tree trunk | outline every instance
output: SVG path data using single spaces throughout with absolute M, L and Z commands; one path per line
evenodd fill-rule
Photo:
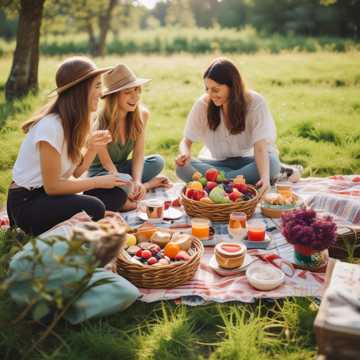
M 107 8 L 104 14 L 101 14 L 98 19 L 99 29 L 99 37 L 97 41 L 96 40 L 96 45 L 93 52 L 92 53 L 93 56 L 104 56 L 105 54 L 106 44 L 106 40 L 107 34 L 110 28 L 110 23 L 112 15 L 113 10 L 117 3 L 117 0 L 109 0 L 109 3 Z
M 24 96 L 30 91 L 38 91 L 38 75 L 39 53 L 40 28 L 42 19 L 43 7 L 45 0 L 21 0 L 20 4 L 19 21 L 17 33 L 16 47 L 13 60 L 11 71 L 5 87 L 5 94 L 7 101 Z

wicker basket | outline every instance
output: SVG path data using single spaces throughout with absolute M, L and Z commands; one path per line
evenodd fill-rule
M 355 257 L 360 257 L 360 229 L 355 229 L 348 227 L 344 226 L 342 227 L 338 227 L 337 232 L 337 240 L 335 244 L 329 248 L 329 255 L 334 258 L 342 260 L 351 260 Z
M 185 186 L 181 194 L 182 203 L 187 214 L 191 217 L 200 217 L 207 218 L 212 221 L 224 222 L 228 222 L 231 212 L 238 211 L 245 212 L 248 218 L 252 216 L 258 203 L 260 199 L 260 195 L 254 186 L 248 185 L 249 190 L 255 195 L 252 199 L 245 201 L 240 200 L 232 203 L 220 204 L 214 204 L 197 201 L 188 198 L 184 193 Z
M 121 250 L 116 260 L 117 272 L 139 288 L 173 288 L 181 285 L 192 279 L 200 263 L 200 260 L 204 250 L 202 242 L 198 239 L 194 237 L 190 250 L 188 251 L 191 257 L 188 261 L 182 262 L 175 262 L 168 265 L 147 265 L 137 264 L 131 261 L 125 250 Z

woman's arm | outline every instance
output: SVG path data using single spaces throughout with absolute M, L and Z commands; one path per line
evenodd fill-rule
M 176 165 L 180 166 L 184 166 L 191 158 L 191 153 L 192 141 L 185 137 L 180 141 L 179 148 L 180 153 L 177 157 L 175 163 L 176 161 Z
M 89 178 L 70 180 L 72 179 L 61 179 L 61 160 L 60 155 L 47 141 L 39 141 L 40 162 L 44 188 L 48 195 L 59 195 L 74 194 L 96 188 L 113 188 L 114 186 L 123 185 L 123 182 L 114 175 L 101 176 Z
M 146 110 L 142 110 L 143 130 L 139 136 L 136 140 L 133 151 L 132 162 L 132 176 L 135 182 L 137 183 L 141 183 L 143 169 L 144 163 L 144 158 L 145 136 L 145 131 L 147 123 L 149 116 L 149 112 Z
M 104 169 L 106 169 L 109 173 L 116 174 L 118 171 L 112 160 L 106 147 L 104 147 L 98 150 L 98 155 L 101 163 Z
M 97 153 L 101 150 L 106 149 L 106 145 L 110 142 L 112 138 L 108 130 L 98 130 L 94 131 L 87 143 L 87 150 L 81 162 L 73 172 L 73 176 L 77 178 L 81 176 L 89 167 L 93 161 Z
M 267 143 L 265 139 L 264 139 L 257 141 L 254 145 L 254 154 L 256 163 L 260 178 L 258 185 L 260 185 L 265 189 L 269 187 L 270 187 L 269 157 L 267 147 Z

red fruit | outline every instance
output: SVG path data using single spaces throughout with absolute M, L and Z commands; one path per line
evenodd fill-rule
M 164 209 L 166 210 L 170 207 L 172 202 L 170 201 L 172 200 L 168 200 L 164 202 Z
M 156 258 L 154 257 L 150 257 L 147 261 L 148 265 L 152 265 L 157 263 L 158 262 Z
M 141 257 L 145 259 L 150 259 L 148 258 L 152 257 L 152 252 L 149 250 L 143 250 L 141 253 Z
M 216 182 L 217 178 L 218 174 L 219 176 L 219 172 L 217 169 L 213 168 L 210 168 L 212 169 L 208 169 L 205 173 L 205 176 L 208 181 L 211 181 Z
M 193 197 L 194 192 L 195 190 L 190 188 L 186 190 L 185 195 L 190 199 L 194 198 Z
M 210 180 L 207 184 L 207 189 L 208 187 L 209 192 L 218 185 L 217 182 L 211 181 Z
M 138 257 L 142 257 L 142 251 L 145 251 L 140 248 L 136 253 L 135 255 Z
M 158 244 L 153 244 L 149 249 L 153 255 L 157 254 L 161 250 L 160 246 L 156 245 Z
M 178 198 L 172 201 L 172 206 L 175 207 L 179 207 L 181 206 L 181 202 L 180 198 Z
M 178 261 L 182 260 L 186 261 L 190 259 L 190 256 L 186 251 L 182 250 L 178 252 L 175 258 L 175 260 L 179 260 Z
M 234 202 L 236 201 L 241 197 L 241 193 L 237 191 L 234 191 L 229 194 L 229 199 Z
M 233 187 L 234 185 L 234 189 L 235 188 L 240 191 L 240 192 L 245 193 L 248 191 L 248 186 L 245 184 L 238 183 L 234 183 Z
M 205 191 L 201 190 L 195 190 L 193 194 L 193 195 L 192 199 L 196 201 L 199 201 L 202 197 L 206 196 L 206 195 Z

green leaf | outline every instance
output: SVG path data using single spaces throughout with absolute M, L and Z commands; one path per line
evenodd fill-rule
M 34 306 L 32 313 L 34 320 L 36 320 L 38 321 L 48 314 L 50 312 L 50 308 L 49 307 L 46 303 L 42 302 L 40 302 Z

